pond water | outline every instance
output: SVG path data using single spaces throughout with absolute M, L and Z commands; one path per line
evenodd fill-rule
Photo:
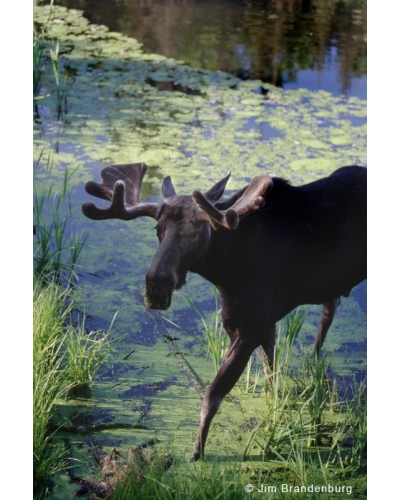
M 149 166 L 142 187 L 141 200 L 159 201 L 162 178 L 171 175 L 178 194 L 188 194 L 197 189 L 204 190 L 231 171 L 227 196 L 243 187 L 256 175 L 267 172 L 283 176 L 295 184 L 305 183 L 328 174 L 340 166 L 354 164 L 366 165 L 366 102 L 355 95 L 355 82 L 364 80 L 363 51 L 355 58 L 361 66 L 352 63 L 347 86 L 331 92 L 311 88 L 292 90 L 284 69 L 280 68 L 282 89 L 270 84 L 268 75 L 248 73 L 247 78 L 232 66 L 234 59 L 209 59 L 192 59 L 188 65 L 171 58 L 171 53 L 160 54 L 162 48 L 143 50 L 127 29 L 129 8 L 149 16 L 156 33 L 164 33 L 156 18 L 164 16 L 151 9 L 194 8 L 191 21 L 202 17 L 214 22 L 217 14 L 210 15 L 212 3 L 198 2 L 92 2 L 92 23 L 78 11 L 55 6 L 46 30 L 47 50 L 55 39 L 59 40 L 61 84 L 67 95 L 67 102 L 57 110 L 60 91 L 53 74 L 50 58 L 44 60 L 44 74 L 34 122 L 35 183 L 39 191 L 50 185 L 62 189 L 66 168 L 70 173 L 68 182 L 71 212 L 69 227 L 87 237 L 80 263 L 78 285 L 75 293 L 78 309 L 87 315 L 86 328 L 108 330 L 114 316 L 118 313 L 112 329 L 115 351 L 111 361 L 102 371 L 91 400 L 68 400 L 59 409 L 59 423 L 87 416 L 90 422 L 114 422 L 111 429 L 77 436 L 74 453 L 86 461 L 90 455 L 90 442 L 96 440 L 104 446 L 132 446 L 157 435 L 162 442 L 189 453 L 198 421 L 198 406 L 203 389 L 214 377 L 212 360 L 205 360 L 204 335 L 199 317 L 181 293 L 174 294 L 172 307 L 163 314 L 146 310 L 143 305 L 144 277 L 157 246 L 153 221 L 145 218 L 126 223 L 118 220 L 90 221 L 81 214 L 81 204 L 91 197 L 84 192 L 84 183 L 89 180 L 99 181 L 102 168 L 111 164 L 144 162 Z M 344 299 L 327 339 L 326 345 L 336 377 L 351 376 L 366 372 L 366 285 L 365 281 L 355 288 L 348 299 Z M 237 452 L 234 436 L 252 430 L 251 423 L 260 410 L 261 383 L 253 394 L 246 393 L 242 379 L 232 393 L 241 397 L 224 403 L 210 435 L 209 449 Z M 184 292 L 207 317 L 215 308 L 212 286 L 196 275 L 190 275 Z M 309 352 L 320 318 L 320 307 L 312 307 L 295 353 L 303 348 Z M 224 4 L 215 2 L 229 19 L 244 20 L 243 5 L 237 1 L 229 11 Z M 188 46 L 191 33 L 206 27 L 188 28 L 179 9 L 174 26 L 181 26 Z M 50 13 L 43 6 L 35 8 L 35 22 L 44 25 Z M 126 14 L 118 16 L 120 26 L 107 23 L 116 20 L 111 8 Z M 254 57 L 252 69 L 258 72 L 262 64 Z M 347 3 L 333 3 L 336 10 L 349 8 Z M 83 9 L 91 2 L 75 2 L 74 6 Z M 283 2 L 282 5 L 302 5 L 306 2 Z M 126 422 L 136 426 L 134 433 L 125 427 Z M 293 60 L 294 67 L 300 66 L 301 55 Z M 53 166 L 50 174 L 46 168 L 47 158 Z M 135 20 L 137 26 L 142 26 L 145 18 Z M 238 39 L 234 38 L 230 47 L 238 47 Z M 173 55 L 188 61 L 182 52 Z M 167 336 L 179 338 L 172 345 Z M 249 3 L 251 9 L 265 4 Z M 315 71 L 307 62 L 305 71 Z M 277 19 L 268 9 L 271 22 Z M 210 39 L 217 36 L 211 28 Z M 176 49 L 185 51 L 185 43 Z M 174 328 L 166 319 L 180 326 Z M 307 2 L 315 7 L 319 2 Z
M 267 1 L 257 0 L 126 0 L 65 0 L 58 3 L 69 7 L 82 9 L 89 20 L 96 24 L 104 24 L 112 30 L 126 34 L 140 40 L 146 53 L 156 53 L 184 61 L 193 67 L 215 70 L 223 70 L 245 79 L 258 79 L 287 89 L 306 88 L 310 90 L 325 90 L 337 95 L 356 96 L 366 100 L 367 92 L 367 19 L 367 0 L 348 1 L 336 0 L 328 2 L 324 0 L 277 0 Z

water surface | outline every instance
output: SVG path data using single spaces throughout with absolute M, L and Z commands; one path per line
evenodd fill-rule
M 223 70 L 245 79 L 258 79 L 287 89 L 306 88 L 312 90 L 325 90 L 337 95 L 356 96 L 366 100 L 367 92 L 366 76 L 367 72 L 367 0 L 357 0 L 349 2 L 341 0 L 276 0 L 270 1 L 212 0 L 64 0 L 60 4 L 84 10 L 86 17 L 93 23 L 106 25 L 112 30 L 132 36 L 142 42 L 144 52 L 157 53 L 184 61 L 194 67 L 216 70 Z

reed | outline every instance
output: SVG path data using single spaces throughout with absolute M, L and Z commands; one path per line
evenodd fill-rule
M 76 271 L 79 258 L 85 243 L 85 237 L 71 229 L 70 219 L 72 215 L 68 184 L 72 172 L 67 168 L 65 169 L 61 187 L 55 191 L 51 175 L 53 166 L 50 154 L 45 158 L 42 153 L 34 165 L 34 180 L 40 165 L 47 178 L 45 183 L 34 182 L 34 204 L 33 208 L 34 230 L 34 272 L 41 280 L 62 282 L 69 284 L 78 278 Z
M 59 51 L 59 42 L 55 40 L 53 47 L 54 48 L 50 48 L 50 55 L 56 87 L 56 107 L 57 119 L 60 121 L 67 112 L 68 108 L 68 104 L 66 86 L 66 79 L 64 75 L 60 64 Z

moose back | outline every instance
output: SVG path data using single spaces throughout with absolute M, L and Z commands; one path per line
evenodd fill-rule
M 319 352 L 342 296 L 348 296 L 352 288 L 366 278 L 366 201 L 367 168 L 356 166 L 342 167 L 326 177 L 302 186 L 293 186 L 283 179 L 266 175 L 255 177 L 250 184 L 225 201 L 220 202 L 229 178 L 225 177 L 204 193 L 197 191 L 188 196 L 177 195 L 169 176 L 162 183 L 163 203 L 140 203 L 139 198 L 141 185 L 147 165 L 139 163 L 107 167 L 101 172 L 103 183 L 88 182 L 85 187 L 89 194 L 112 202 L 108 208 L 101 209 L 88 202 L 82 206 L 83 214 L 94 220 L 113 218 L 131 220 L 141 216 L 155 218 L 159 245 L 147 274 L 145 303 L 148 308 L 167 309 L 170 305 L 173 291 L 183 286 L 188 271 L 198 273 L 217 287 L 221 296 L 223 325 L 229 336 L 231 343 L 217 375 L 207 391 L 201 406 L 200 425 L 194 446 L 193 459 L 198 460 L 203 454 L 210 423 L 223 399 L 240 377 L 253 351 L 260 345 L 272 364 L 275 341 L 275 323 L 301 304 L 323 304 L 322 316 L 313 351 Z

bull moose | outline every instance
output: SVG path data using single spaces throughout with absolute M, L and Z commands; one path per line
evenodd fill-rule
M 260 346 L 272 364 L 275 341 L 275 323 L 301 304 L 323 304 L 323 312 L 313 351 L 318 355 L 342 296 L 348 296 L 352 288 L 366 278 L 366 167 L 346 166 L 338 169 L 329 176 L 301 186 L 293 186 L 282 178 L 261 175 L 254 178 L 251 183 L 225 201 L 220 202 L 230 175 L 219 181 L 205 193 L 194 191 L 191 196 L 177 195 L 169 175 L 162 183 L 163 203 L 139 203 L 139 195 L 146 168 L 144 163 L 109 166 L 101 171 L 102 183 L 88 182 L 85 187 L 87 193 L 112 202 L 108 208 L 99 208 L 88 202 L 82 205 L 83 213 L 92 220 L 115 218 L 129 220 L 142 216 L 155 218 L 159 245 L 146 276 L 145 306 L 154 309 L 166 309 L 171 305 L 172 292 L 184 286 L 187 271 L 197 273 L 215 285 L 221 295 L 223 324 L 231 343 L 216 377 L 209 387 L 201 405 L 201 418 L 192 458 L 197 461 L 203 454 L 210 424 L 222 400 L 238 381 L 253 351 Z

